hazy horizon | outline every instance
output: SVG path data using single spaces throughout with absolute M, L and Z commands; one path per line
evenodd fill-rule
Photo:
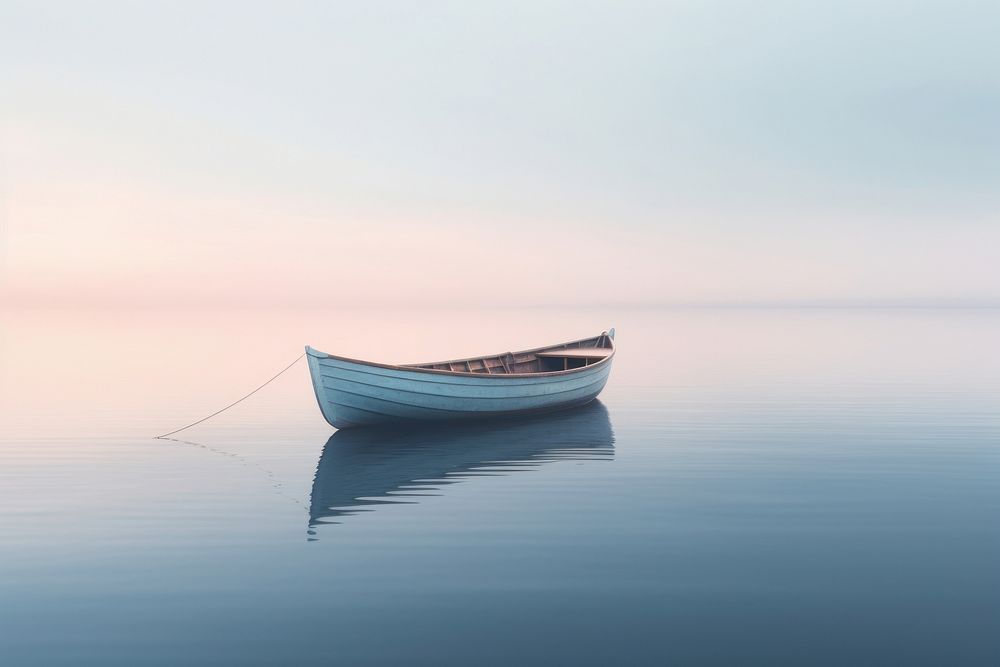
M 988 3 L 824 3 L 778 1 L 748 6 L 736 2 L 578 3 L 365 3 L 293 3 L 278 10 L 264 3 L 142 5 L 8 2 L 0 10 L 4 102 L 0 115 L 0 306 L 578 305 L 771 306 L 1000 307 L 1000 124 L 1000 48 L 993 34 L 1000 8 Z

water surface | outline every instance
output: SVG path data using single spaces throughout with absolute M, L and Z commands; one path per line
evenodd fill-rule
M 671 310 L 329 311 L 13 311 L 3 313 L 0 353 L 0 663 L 16 665 L 337 664 L 1000 664 L 1000 312 L 985 310 Z M 372 433 L 331 430 L 319 416 L 303 362 L 239 407 L 167 441 L 150 437 L 205 415 L 253 388 L 301 353 L 301 345 L 390 362 L 416 362 L 527 347 L 596 333 L 617 326 L 619 348 L 612 377 L 599 402 L 573 413 L 513 422 Z

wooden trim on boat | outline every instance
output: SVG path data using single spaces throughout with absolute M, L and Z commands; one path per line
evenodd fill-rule
M 319 358 L 324 358 L 397 371 L 405 371 L 449 376 L 472 377 L 502 380 L 506 378 L 533 378 L 563 376 L 586 371 L 592 371 L 600 366 L 610 364 L 615 354 L 616 348 L 613 335 L 603 331 L 599 336 L 593 336 L 557 344 L 517 351 L 432 362 L 424 362 L 420 364 L 388 364 L 340 356 L 322 352 L 306 345 L 307 354 Z M 555 351 L 560 348 L 595 340 L 602 342 L 606 342 L 611 349 L 611 353 L 599 361 L 575 368 L 560 370 L 523 373 L 510 373 L 504 362 L 504 357 L 525 354 L 530 354 L 546 351 Z M 472 361 L 483 361 L 488 372 L 475 372 L 464 370 L 448 370 L 428 368 L 422 366 L 431 365 L 462 364 Z M 508 372 L 502 373 L 492 373 L 485 361 L 498 358 Z

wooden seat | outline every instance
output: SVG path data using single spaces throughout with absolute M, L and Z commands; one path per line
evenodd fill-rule
M 563 371 L 582 366 L 588 366 L 608 357 L 615 351 L 608 347 L 568 347 L 561 350 L 545 350 L 541 352 L 535 352 L 535 356 L 541 359 L 563 359 Z M 582 365 L 579 360 L 583 360 Z
M 614 350 L 610 348 L 588 347 L 581 347 L 577 348 L 567 348 L 556 350 L 546 350 L 534 353 L 538 359 L 562 359 L 562 366 L 564 370 L 581 366 L 587 366 L 603 359 L 611 355 Z
M 614 351 L 610 348 L 569 348 L 571 349 L 549 350 L 535 353 L 536 357 L 549 358 L 565 358 L 594 360 L 598 359 L 602 359 L 610 355 Z

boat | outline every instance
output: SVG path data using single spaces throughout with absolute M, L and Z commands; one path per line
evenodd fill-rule
M 394 365 L 365 361 L 324 353 L 309 346 L 305 348 L 313 386 L 320 409 L 327 422 L 337 429 L 393 423 L 492 418 L 556 411 L 585 404 L 596 398 L 607 382 L 615 351 L 614 328 L 592 337 L 533 349 L 429 363 Z
M 613 460 L 615 437 L 607 410 L 599 399 L 574 410 L 522 418 L 454 423 L 440 422 L 339 430 L 329 437 L 319 459 L 310 496 L 309 531 L 316 538 L 316 527 L 325 524 L 341 523 L 345 517 L 367 512 L 391 504 L 419 504 L 429 496 L 446 494 L 448 487 L 456 483 L 471 482 L 484 476 L 509 475 L 562 461 L 580 462 Z

